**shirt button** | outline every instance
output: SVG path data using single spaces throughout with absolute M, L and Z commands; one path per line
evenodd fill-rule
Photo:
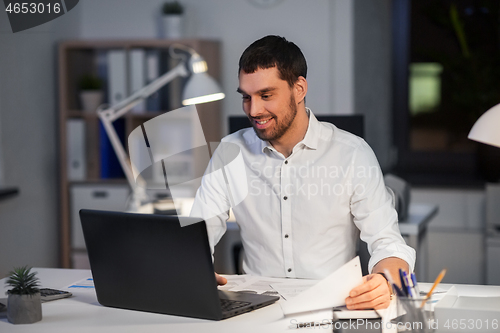
M 288 160 L 287 161 L 286 159 L 285 164 L 288 164 Z
M 290 236 L 287 234 L 283 237 L 288 238 Z
M 291 272 L 293 270 L 290 268 L 289 267 L 288 272 Z
M 289 198 L 286 196 L 285 195 L 283 199 L 286 200 Z

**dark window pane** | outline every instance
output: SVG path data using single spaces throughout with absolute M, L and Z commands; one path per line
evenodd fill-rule
M 480 115 L 494 105 L 500 103 L 500 0 L 418 0 L 411 2 L 410 58 L 408 77 L 409 145 L 410 151 L 447 152 L 467 153 L 474 152 L 476 145 L 466 138 L 469 130 Z

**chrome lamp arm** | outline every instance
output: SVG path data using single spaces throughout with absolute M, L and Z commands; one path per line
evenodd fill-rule
M 124 172 L 130 186 L 133 190 L 137 187 L 128 156 L 113 126 L 114 121 L 127 113 L 136 105 L 157 91 L 178 76 L 186 77 L 189 73 L 184 62 L 182 62 L 171 70 L 152 82 L 148 85 L 142 88 L 127 98 L 108 109 L 98 110 L 98 115 L 101 120 L 107 135 L 118 158 L 120 164 Z M 144 180 L 138 178 L 138 182 L 144 182 Z
M 199 54 L 194 50 L 182 44 L 174 44 L 169 49 L 171 56 L 183 60 L 174 68 L 120 102 L 106 109 L 100 108 L 96 111 L 104 127 L 106 133 L 117 156 L 132 191 L 133 196 L 128 205 L 128 211 L 138 211 L 140 206 L 148 200 L 145 189 L 146 182 L 140 175 L 135 179 L 130 160 L 112 124 L 117 119 L 123 116 L 128 112 L 136 105 L 154 93 L 177 77 L 187 77 L 190 73 L 192 74 L 184 89 L 183 100 L 183 105 L 208 102 L 221 99 L 225 97 L 220 88 L 213 78 L 209 77 L 207 73 L 207 64 Z M 189 57 L 183 55 L 175 54 L 174 49 L 181 49 L 190 53 Z

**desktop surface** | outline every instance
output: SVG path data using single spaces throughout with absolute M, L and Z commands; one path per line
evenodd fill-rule
M 103 332 L 119 333 L 130 332 L 180 332 L 184 333 L 199 332 L 207 333 L 240 332 L 257 332 L 261 333 L 274 332 L 289 332 L 290 318 L 284 318 L 279 304 L 274 304 L 258 310 L 221 321 L 216 322 L 207 320 L 111 308 L 99 305 L 94 289 L 81 290 L 69 289 L 75 297 L 59 300 L 42 304 L 43 319 L 39 322 L 27 325 L 13 325 L 7 321 L 7 311 L 0 311 L 0 332 L 4 333 L 17 332 L 27 333 L 88 332 L 96 333 Z M 34 268 L 37 272 L 43 287 L 61 289 L 91 276 L 90 270 Z M 500 286 L 455 285 L 461 296 L 500 296 Z M 6 302 L 5 293 L 7 289 L 4 278 L 0 282 L 0 303 Z M 439 289 L 446 290 L 451 288 L 452 284 L 440 284 Z M 421 283 L 422 288 L 429 287 L 429 283 Z
M 0 332 L 4 333 L 17 332 L 27 333 L 32 332 L 40 333 L 75 332 L 90 332 L 94 333 L 103 332 L 109 333 L 140 332 L 187 332 L 219 333 L 224 332 L 255 332 L 256 328 L 260 332 L 279 332 L 282 325 L 276 323 L 282 316 L 281 308 L 277 303 L 257 310 L 218 322 L 200 319 L 105 307 L 98 303 L 95 290 L 91 289 L 84 290 L 68 289 L 73 293 L 74 297 L 59 300 L 42 304 L 43 320 L 37 323 L 28 325 L 13 325 L 7 321 L 7 311 L 0 312 Z M 85 270 L 33 268 L 33 271 L 37 271 L 43 287 L 65 290 L 67 286 L 86 278 L 91 277 L 91 270 Z M 0 295 L 4 295 L 7 290 L 4 278 L 0 283 Z M 0 303 L 7 303 L 6 296 L 0 296 Z

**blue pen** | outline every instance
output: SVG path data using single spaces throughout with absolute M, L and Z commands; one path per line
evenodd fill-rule
M 412 283 L 411 283 L 407 273 L 406 271 L 403 271 L 403 277 L 406 285 L 407 291 L 409 297 L 414 298 L 416 297 L 412 289 Z
M 420 292 L 417 282 L 416 277 L 414 273 L 411 273 L 411 278 L 413 283 L 413 287 L 415 291 L 416 297 L 420 297 Z
M 401 284 L 401 288 L 406 297 L 410 296 L 409 295 L 408 291 L 408 287 L 405 280 L 402 269 L 399 269 L 400 280 Z
M 395 283 L 395 282 L 392 277 L 390 273 L 387 269 L 384 269 L 384 272 L 386 276 L 387 277 L 389 282 L 393 289 L 396 293 L 398 297 L 405 297 L 404 293 L 402 291 Z

